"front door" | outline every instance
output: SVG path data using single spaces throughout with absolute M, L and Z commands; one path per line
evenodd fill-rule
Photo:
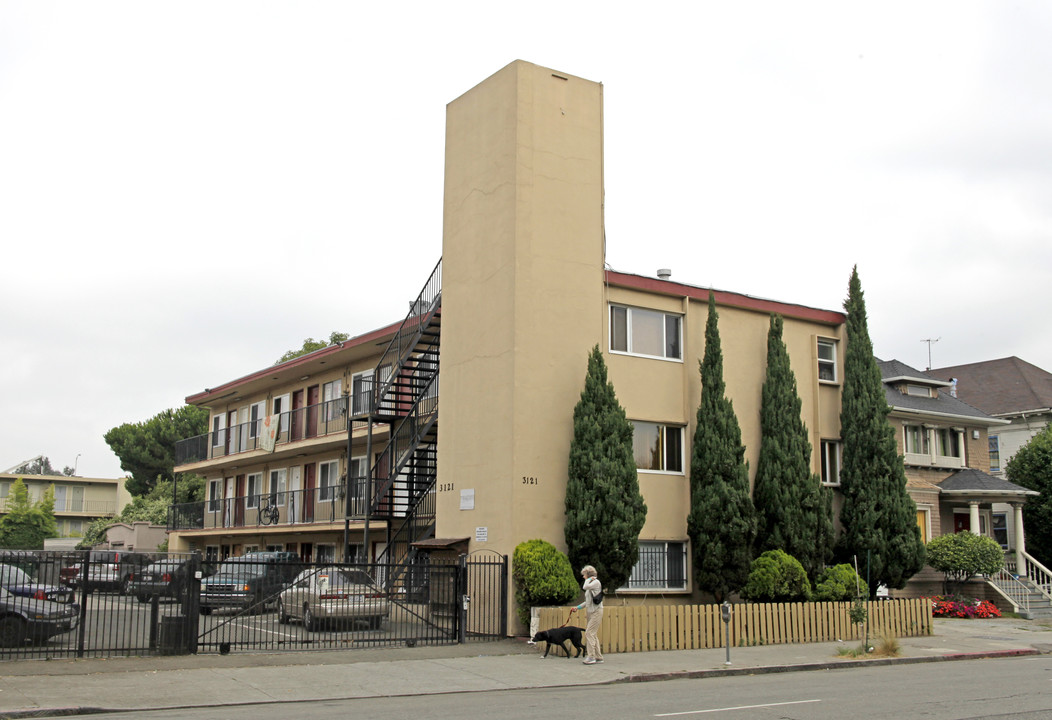
M 292 434 L 291 441 L 302 440 L 304 436 L 303 408 L 304 396 L 303 390 L 298 390 L 292 393 L 292 425 L 291 430 Z
M 310 463 L 304 466 L 304 477 L 303 522 L 310 523 L 314 522 L 315 501 L 316 463 Z
M 306 437 L 317 437 L 318 431 L 320 389 L 318 385 L 314 385 L 307 388 L 307 420 Z
M 234 523 L 236 527 L 243 527 L 245 523 L 245 475 L 238 475 L 236 478 L 236 493 L 233 500 L 234 506 Z

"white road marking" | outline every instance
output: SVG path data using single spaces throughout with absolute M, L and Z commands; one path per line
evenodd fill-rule
M 822 702 L 819 698 L 810 700 L 792 701 L 754 705 L 729 707 L 723 708 L 716 708 L 705 710 L 699 710 L 657 714 L 653 717 L 663 717 L 720 712 L 748 709 L 753 709 L 775 707 L 780 706 Z

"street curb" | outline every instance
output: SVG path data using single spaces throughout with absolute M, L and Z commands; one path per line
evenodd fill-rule
M 895 658 L 873 658 L 858 660 L 843 660 L 813 663 L 681 671 L 658 673 L 638 673 L 610 680 L 599 680 L 592 682 L 537 686 L 547 688 L 563 688 L 664 681 L 683 679 L 696 679 L 824 670 L 837 670 L 864 667 L 1032 656 L 1051 654 L 1052 650 L 1024 649 Z M 264 704 L 309 702 L 310 698 L 291 701 L 263 701 L 128 708 L 80 707 L 38 708 L 0 712 L 0 720 L 19 720 L 42 717 L 65 717 L 111 713 L 121 713 L 250 706 Z M 487 692 L 530 689 L 530 686 L 430 693 L 425 695 L 452 694 L 463 692 Z M 317 700 L 326 702 L 362 699 L 359 695 L 340 698 L 331 697 Z M 403 693 L 381 697 L 411 697 L 424 695 L 420 693 Z
M 825 670 L 837 670 L 850 668 L 952 661 L 1031 656 L 1048 654 L 1036 649 L 1015 649 L 1011 650 L 935 655 L 929 657 L 919 656 L 900 658 L 870 658 L 866 659 L 783 665 L 684 671 L 677 671 L 665 673 L 643 673 L 630 675 L 609 682 L 609 684 L 617 683 L 648 682 L 681 679 L 697 679 L 708 678 Z

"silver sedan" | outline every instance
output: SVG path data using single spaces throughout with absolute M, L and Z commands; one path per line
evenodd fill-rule
M 390 607 L 386 593 L 373 582 L 369 575 L 360 570 L 335 566 L 325 566 L 303 570 L 279 596 L 278 605 L 278 622 L 287 623 L 294 619 L 301 620 L 306 630 L 314 631 L 323 623 L 338 623 L 352 625 L 364 624 L 371 629 L 379 629 L 384 618 L 388 616 Z

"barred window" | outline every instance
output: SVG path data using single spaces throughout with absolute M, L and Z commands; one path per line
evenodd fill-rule
M 639 558 L 624 589 L 633 590 L 686 590 L 686 542 L 647 541 L 639 541 Z

